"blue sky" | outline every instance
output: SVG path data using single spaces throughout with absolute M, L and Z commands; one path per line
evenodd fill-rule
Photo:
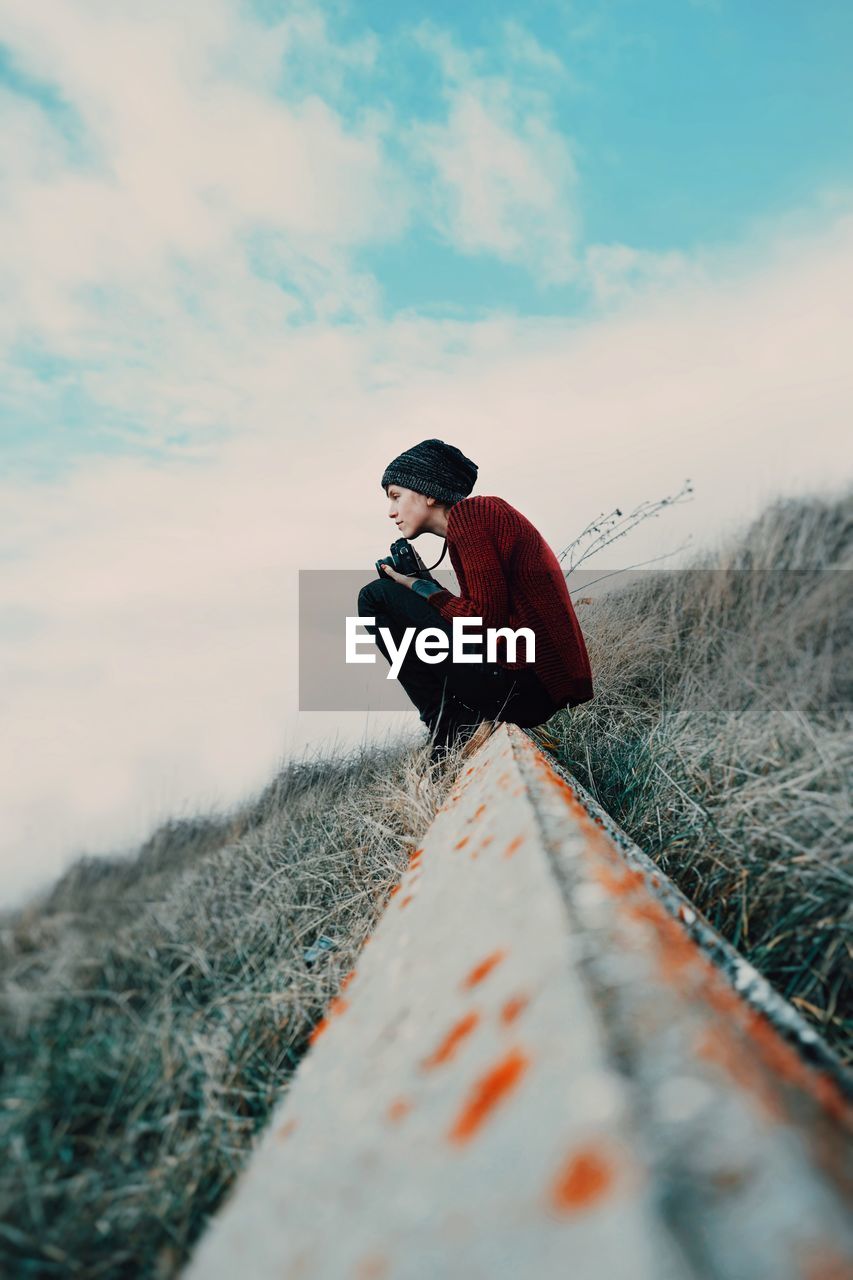
M 588 242 L 619 242 L 650 251 L 684 250 L 736 239 L 753 223 L 809 199 L 816 188 L 849 176 L 853 154 L 853 7 L 846 4 L 692 4 L 685 0 L 651 3 L 626 0 L 602 4 L 535 4 L 523 7 L 523 26 L 565 69 L 565 75 L 544 73 L 545 90 L 555 126 L 571 144 L 578 171 L 577 203 L 583 239 Z M 369 259 L 382 280 L 390 306 L 429 304 L 510 305 L 522 310 L 576 313 L 590 304 L 583 288 L 536 287 L 525 273 L 484 256 L 461 256 L 422 226 L 391 251 L 379 249 Z M 393 42 L 397 54 L 380 89 L 416 116 L 434 118 L 441 115 L 441 83 L 412 49 L 397 6 L 367 4 L 360 9 L 369 24 Z M 483 52 L 484 63 L 497 74 L 506 74 L 512 62 L 500 23 L 519 21 L 519 6 L 445 4 L 430 12 L 467 48 Z M 400 68 L 410 82 L 398 100 Z M 535 84 L 541 72 L 532 64 L 528 78 Z
M 267 782 L 281 756 L 334 737 L 339 746 L 408 726 L 405 713 L 299 713 L 296 591 L 299 569 L 369 569 L 391 540 L 379 476 L 396 454 L 431 435 L 452 441 L 481 467 L 476 491 L 504 496 L 559 549 L 618 506 L 624 513 L 692 486 L 691 501 L 672 504 L 586 564 L 596 571 L 654 562 L 674 566 L 759 513 L 775 496 L 829 488 L 853 473 L 848 443 L 853 317 L 853 115 L 849 74 L 853 7 L 760 0 L 489 4 L 243 0 L 0 0 L 0 702 L 15 764 L 0 771 L 0 859 L 9 893 L 23 893 L 82 853 L 133 845 L 166 816 L 235 803 Z M 418 547 L 430 564 L 442 548 Z
M 155 205 L 216 201 L 223 176 L 213 164 L 180 180 L 181 159 L 139 178 L 160 182 L 136 228 L 121 223 L 139 188 L 130 182 L 121 201 L 123 156 L 142 141 L 137 97 L 148 83 L 153 94 L 182 33 L 166 7 L 113 6 L 125 43 L 103 40 L 103 64 L 98 65 L 99 4 L 48 4 L 26 19 L 16 13 L 0 49 L 0 108 L 28 161 L 7 144 L 5 275 L 12 313 L 5 327 L 3 431 L 5 465 L 22 478 L 58 478 L 77 458 L 113 453 L 167 457 L 186 432 L 151 429 L 159 409 L 134 395 L 103 394 L 118 374 L 144 369 L 158 379 L 172 338 L 158 313 L 167 304 L 175 332 L 191 320 L 221 333 L 220 312 L 208 293 L 223 251 L 245 285 L 280 288 L 293 305 L 275 319 L 283 335 L 299 326 L 380 324 L 401 313 L 471 322 L 495 312 L 583 320 L 595 317 L 628 287 L 725 246 L 759 247 L 773 219 L 808 219 L 817 194 L 850 187 L 853 126 L 850 62 L 853 8 L 840 2 L 736 4 L 731 0 L 605 0 L 596 3 L 428 4 L 419 9 L 387 3 L 286 4 L 257 2 L 186 7 L 183 34 L 196 34 L 202 52 L 183 87 L 199 116 L 186 135 L 196 145 L 207 95 L 250 94 L 259 128 L 320 103 L 340 133 L 366 143 L 373 170 L 353 202 L 353 226 L 346 227 L 348 173 L 338 185 L 321 174 L 313 198 L 337 207 L 317 236 L 276 216 L 275 196 L 239 207 L 239 178 L 222 200 L 229 208 L 207 253 L 161 220 Z M 136 279 L 126 269 L 142 238 L 140 273 L 147 293 L 156 277 L 162 295 L 140 302 Z M 66 260 L 44 266 L 41 243 L 67 235 Z M 104 72 L 115 47 L 127 58 L 124 84 Z M 224 411 L 205 420 L 205 439 L 233 427 Z M 271 52 L 260 76 L 252 60 L 266 34 Z M 67 310 L 61 333 L 42 316 L 49 307 Z M 76 57 L 75 42 L 95 38 L 92 58 Z M 14 234 L 31 225 L 33 209 L 43 211 L 37 234 Z M 97 251 L 104 231 L 115 240 L 113 254 Z M 68 188 L 76 175 L 90 181 L 87 193 Z M 287 202 L 287 167 L 282 166 L 280 197 Z M 57 13 L 52 43 L 41 29 Z M 249 128 L 239 145 L 251 153 L 254 138 Z M 137 62 L 131 36 L 146 39 Z M 329 299 L 330 275 L 344 284 Z M 276 163 L 273 149 L 258 163 Z

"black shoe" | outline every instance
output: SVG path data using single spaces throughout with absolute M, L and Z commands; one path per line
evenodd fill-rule
M 450 753 L 468 741 L 483 719 L 475 710 L 457 700 L 446 706 L 442 717 L 431 733 L 431 748 L 430 757 L 433 761 L 442 760 Z
M 437 765 L 441 766 L 447 763 L 451 750 L 446 744 L 434 744 L 430 747 L 429 758 L 430 765 Z

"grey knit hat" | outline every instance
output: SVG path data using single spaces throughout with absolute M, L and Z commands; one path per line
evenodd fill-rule
M 390 463 L 383 473 L 381 485 L 384 492 L 390 484 L 394 483 L 452 505 L 469 495 L 477 479 L 478 467 L 457 448 L 439 439 L 433 438 L 423 441 L 401 454 Z

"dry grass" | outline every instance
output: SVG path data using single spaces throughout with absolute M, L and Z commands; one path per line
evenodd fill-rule
M 175 1274 L 207 1216 L 217 1206 L 306 1047 L 307 1038 L 370 933 L 392 888 L 450 786 L 450 771 L 428 768 L 425 745 L 393 747 L 344 759 L 302 760 L 284 771 L 262 795 L 218 826 L 205 821 L 166 824 L 133 860 L 86 859 L 70 870 L 49 896 L 4 923 L 2 930 L 4 1105 L 0 1119 L 5 1160 L 0 1173 L 0 1273 L 18 1276 L 142 1276 Z M 302 954 L 321 932 L 339 944 L 311 967 Z
M 3 1086 L 0 1269 L 15 1276 L 173 1276 L 236 1174 L 305 1049 L 309 1035 L 373 927 L 414 846 L 419 843 L 471 742 L 440 771 L 427 768 L 425 747 L 403 743 L 342 758 L 295 761 L 258 796 L 226 818 L 167 823 L 131 860 L 86 859 L 70 870 L 49 895 L 1 923 Z M 640 582 L 580 611 L 596 679 L 595 701 L 554 718 L 537 734 L 783 994 L 793 998 L 842 1054 L 851 1055 L 842 966 L 849 948 L 851 864 L 849 854 L 851 501 L 806 500 L 771 507 L 738 541 L 690 571 L 643 575 Z M 302 952 L 322 931 L 338 945 L 310 967 Z
M 684 571 L 640 573 L 631 585 L 579 610 L 596 680 L 594 701 L 552 719 L 539 739 L 570 769 L 644 851 L 661 866 L 729 941 L 816 1026 L 844 1060 L 853 1058 L 849 965 L 853 935 L 850 785 L 853 744 L 850 683 L 853 661 L 853 495 L 834 501 L 787 499 L 772 506 L 745 532 Z

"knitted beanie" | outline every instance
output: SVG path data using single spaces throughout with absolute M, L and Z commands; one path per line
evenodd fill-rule
M 433 438 L 421 442 L 401 454 L 390 463 L 383 473 L 381 484 L 384 492 L 392 482 L 451 505 L 468 496 L 473 488 L 478 474 L 478 467 L 457 448 L 439 439 Z

